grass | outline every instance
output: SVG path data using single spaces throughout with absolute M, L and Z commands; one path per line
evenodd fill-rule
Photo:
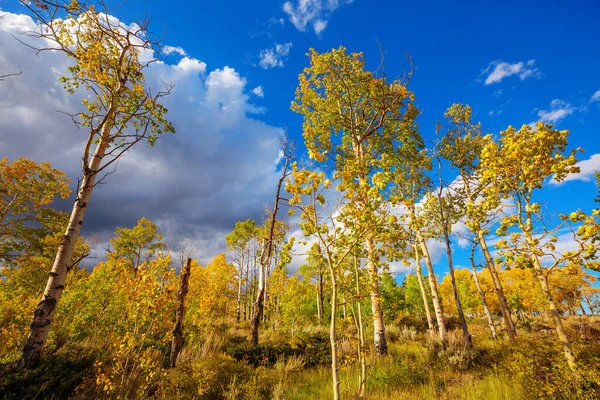
M 293 338 L 274 332 L 265 331 L 259 347 L 248 346 L 242 330 L 234 328 L 205 336 L 202 342 L 188 345 L 182 353 L 176 369 L 169 370 L 160 366 L 162 353 L 149 348 L 158 358 L 150 369 L 147 364 L 131 364 L 125 369 L 115 369 L 120 356 L 115 352 L 100 351 L 89 343 L 69 344 L 45 359 L 41 369 L 16 373 L 7 365 L 0 367 L 0 398 L 100 398 L 111 399 L 128 388 L 142 388 L 140 396 L 150 399 L 234 399 L 261 400 L 332 399 L 330 359 L 326 331 L 312 329 L 299 333 Z M 545 329 L 520 329 L 518 339 L 512 342 L 504 340 L 495 341 L 487 334 L 485 321 L 471 321 L 470 327 L 474 338 L 474 348 L 464 348 L 458 331 L 451 331 L 446 345 L 430 340 L 426 333 L 403 327 L 390 327 L 389 357 L 369 356 L 366 399 L 379 400 L 393 399 L 478 400 L 530 399 L 590 400 L 600 398 L 600 319 L 573 318 L 566 323 L 581 367 L 581 377 L 578 381 L 572 378 L 555 337 Z M 359 379 L 353 338 L 350 332 L 340 340 L 342 358 L 339 374 L 343 399 L 355 399 Z M 108 393 L 99 383 L 104 375 L 116 387 Z M 548 322 L 538 319 L 532 326 L 543 326 Z M 126 379 L 112 379 L 113 374 Z

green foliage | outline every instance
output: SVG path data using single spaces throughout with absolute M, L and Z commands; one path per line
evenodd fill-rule
M 276 362 L 282 358 L 297 357 L 301 356 L 305 361 L 305 366 L 325 365 L 331 363 L 331 356 L 329 348 L 329 338 L 319 335 L 299 335 L 291 339 L 289 343 L 269 344 L 261 344 L 254 346 L 246 341 L 231 343 L 224 348 L 224 352 L 237 360 L 243 361 L 254 366 L 273 366 Z
M 118 259 L 123 259 L 128 261 L 135 272 L 142 264 L 146 263 L 159 254 L 166 251 L 166 246 L 162 240 L 162 234 L 158 231 L 155 223 L 145 218 L 141 218 L 133 228 L 117 228 L 113 237 L 110 241 L 112 248 L 112 256 Z
M 95 360 L 93 355 L 85 352 L 69 353 L 62 352 L 45 357 L 38 368 L 30 370 L 15 371 L 12 365 L 0 365 L 0 398 L 7 400 L 25 400 L 53 398 L 68 398 L 82 382 L 86 376 L 90 375 Z

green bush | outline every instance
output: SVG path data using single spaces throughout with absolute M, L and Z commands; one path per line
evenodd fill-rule
M 302 356 L 307 366 L 321 365 L 331 363 L 331 357 L 329 345 L 329 339 L 320 335 L 297 335 L 289 343 L 275 344 L 260 344 L 255 346 L 244 340 L 238 340 L 228 343 L 223 350 L 226 354 L 237 360 L 246 362 L 253 366 L 262 366 L 269 367 L 274 365 L 279 359 L 294 356 Z
M 13 366 L 5 365 L 0 367 L 0 398 L 8 400 L 13 399 L 23 400 L 28 399 L 39 399 L 52 398 L 59 399 L 68 398 L 81 383 L 85 377 L 93 372 L 94 357 L 89 354 L 72 354 L 66 353 L 45 356 L 37 369 L 16 371 Z

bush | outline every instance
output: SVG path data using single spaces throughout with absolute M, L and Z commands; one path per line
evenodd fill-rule
M 427 320 L 413 315 L 404 315 L 398 318 L 397 318 L 394 324 L 399 328 L 408 328 L 413 329 L 420 333 L 427 332 L 428 328 Z
M 254 368 L 245 362 L 241 362 L 226 354 L 212 354 L 207 357 L 178 365 L 175 369 L 169 371 L 165 381 L 160 387 L 157 397 L 165 399 L 176 398 L 213 399 L 259 399 L 270 398 L 274 387 L 277 382 L 276 374 L 262 367 Z
M 529 399 L 600 399 L 600 390 L 598 384 L 600 380 L 600 346 L 596 345 L 588 347 L 577 355 L 580 367 L 580 378 L 576 379 L 568 367 L 561 349 L 558 344 L 554 341 L 521 337 L 511 347 L 511 353 L 500 365 L 520 386 Z
M 307 366 L 326 364 L 331 363 L 331 357 L 329 345 L 329 339 L 319 335 L 297 335 L 289 343 L 277 344 L 259 344 L 255 346 L 244 340 L 236 341 L 225 346 L 224 351 L 226 354 L 237 360 L 243 361 L 253 366 L 263 366 L 268 367 L 272 366 L 281 358 L 287 358 L 293 356 L 302 356 Z
M 16 371 L 12 366 L 5 365 L 0 368 L 0 398 L 9 400 L 14 399 L 23 400 L 27 399 L 62 398 L 68 398 L 87 376 L 92 375 L 92 369 L 95 359 L 90 353 L 82 354 L 72 354 L 57 354 L 45 356 L 37 369 Z

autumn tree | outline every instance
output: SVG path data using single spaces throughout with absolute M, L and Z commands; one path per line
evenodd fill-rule
M 414 247 L 414 255 L 418 268 L 421 256 L 424 260 L 427 270 L 427 274 L 434 313 L 440 340 L 445 340 L 447 331 L 443 318 L 443 312 L 438 290 L 438 284 L 427 243 L 428 239 L 434 237 L 438 234 L 427 228 L 429 224 L 428 217 L 419 203 L 431 188 L 431 181 L 426 172 L 432 168 L 431 158 L 427 153 L 422 140 L 415 140 L 403 147 L 401 152 L 396 152 L 394 158 L 389 160 L 394 166 L 391 176 L 392 181 L 390 198 L 401 210 L 400 218 L 404 225 L 399 225 L 398 229 L 407 229 L 413 237 L 411 241 Z M 422 287 L 423 301 L 425 305 L 425 292 Z M 419 269 L 416 274 L 420 274 Z M 419 279 L 420 284 L 423 279 Z
M 300 266 L 299 270 L 301 274 L 310 279 L 314 279 L 315 281 L 317 309 L 317 316 L 319 324 L 321 324 L 324 318 L 324 294 L 325 276 L 327 268 L 326 261 L 323 257 L 319 243 L 314 243 L 311 247 L 307 255 L 306 260 L 307 263 Z
M 245 281 L 246 273 L 250 266 L 251 250 L 251 242 L 255 239 L 258 229 L 254 220 L 250 219 L 244 221 L 236 222 L 234 230 L 224 237 L 228 247 L 233 253 L 233 259 L 237 266 L 237 277 L 238 281 L 237 296 L 237 301 L 236 316 L 237 322 L 240 322 L 242 310 L 242 289 Z
M 427 321 L 429 334 L 433 337 L 435 334 L 435 328 L 431 311 L 430 301 L 429 300 L 430 296 L 428 291 L 424 283 L 422 270 L 421 257 L 419 249 L 419 245 L 417 243 L 413 243 L 412 246 L 414 254 L 415 266 L 415 271 L 421 295 L 423 307 Z
M 299 169 L 296 163 L 292 163 L 291 178 L 286 181 L 285 190 L 292 195 L 288 202 L 293 209 L 289 211 L 299 210 L 301 220 L 299 224 L 305 236 L 313 238 L 319 245 L 329 273 L 330 301 L 331 310 L 330 329 L 330 343 L 332 358 L 332 376 L 333 396 L 335 400 L 340 399 L 340 384 L 338 370 L 339 365 L 337 335 L 337 308 L 339 304 L 339 281 L 342 274 L 342 268 L 360 243 L 364 243 L 365 238 L 375 227 L 362 223 L 355 223 L 361 220 L 351 208 L 347 208 L 349 198 L 340 196 L 333 202 L 327 203 L 326 198 L 327 191 L 332 185 L 332 181 L 326 178 L 325 173 L 306 169 Z
M 113 237 L 108 244 L 113 249 L 109 249 L 115 258 L 125 260 L 130 266 L 134 274 L 147 262 L 161 253 L 165 253 L 167 248 L 163 241 L 162 234 L 159 232 L 155 223 L 143 217 L 142 217 L 133 228 L 117 228 Z
M 0 359 L 14 361 L 18 351 L 23 342 L 25 332 L 30 321 L 29 314 L 39 300 L 52 263 L 56 248 L 60 243 L 64 226 L 68 220 L 68 214 L 51 209 L 54 198 L 67 198 L 69 194 L 68 180 L 62 171 L 52 168 L 49 163 L 38 163 L 21 157 L 11 163 L 6 159 L 0 160 L 0 313 L 0 340 L 3 344 Z M 76 270 L 80 261 L 89 254 L 89 245 L 81 236 L 77 241 L 74 251 L 69 263 L 69 269 Z
M 60 213 L 49 207 L 56 198 L 66 198 L 70 195 L 69 182 L 63 171 L 52 168 L 49 162 L 38 163 L 24 158 L 20 158 L 10 163 L 7 158 L 0 160 L 0 262 L 6 266 L 12 265 L 17 257 L 24 254 L 39 254 L 42 247 L 40 241 L 53 231 L 52 226 L 54 222 L 61 219 Z
M 556 254 L 554 243 L 559 239 L 554 235 L 557 229 L 548 228 L 548 218 L 543 211 L 540 203 L 535 202 L 534 194 L 543 186 L 545 180 L 552 176 L 560 183 L 569 173 L 578 172 L 575 155 L 578 149 L 567 151 L 569 131 L 565 130 L 557 130 L 550 124 L 540 122 L 534 127 L 524 124 L 519 130 L 511 127 L 501 133 L 498 143 L 488 141 L 481 154 L 481 180 L 485 186 L 484 193 L 493 196 L 498 194 L 504 197 L 510 197 L 515 204 L 516 212 L 505 216 L 497 232 L 500 236 L 510 232 L 510 240 L 502 240 L 497 245 L 502 251 L 506 265 L 524 265 L 533 268 L 545 298 L 550 316 L 552 317 L 557 335 L 570 368 L 575 371 L 577 366 L 571 345 L 563 324 L 557 304 L 552 294 L 548 278 L 549 271 L 556 267 L 573 261 L 580 253 L 571 251 Z M 549 256 L 553 259 L 548 266 L 544 266 L 544 259 Z M 574 213 L 573 220 L 577 221 L 580 217 L 578 213 Z
M 483 195 L 484 186 L 479 179 L 482 173 L 482 167 L 480 161 L 482 149 L 491 141 L 491 136 L 484 136 L 481 132 L 481 124 L 472 121 L 472 110 L 470 106 L 461 104 L 453 104 L 445 113 L 445 121 L 437 125 L 437 133 L 442 135 L 439 148 L 440 155 L 449 162 L 451 168 L 458 172 L 458 177 L 453 186 L 456 195 L 462 199 L 462 213 L 465 219 L 465 223 L 477 239 L 482 252 L 485 258 L 487 267 L 490 273 L 509 340 L 516 337 L 516 331 L 494 260 L 487 244 L 486 237 L 488 233 L 487 226 L 491 223 L 501 207 L 500 197 L 488 191 Z
M 471 244 L 471 254 L 469 259 L 471 264 L 473 279 L 475 286 L 480 297 L 483 310 L 486 317 L 491 334 L 493 339 L 498 339 L 495 325 L 493 319 L 484 290 L 482 288 L 479 277 L 477 271 L 477 266 L 475 260 L 475 253 L 477 242 L 473 241 Z
M 262 248 L 259 261 L 258 282 L 258 286 L 257 295 L 254 303 L 251 324 L 250 340 L 253 345 L 258 345 L 259 326 L 264 310 L 264 306 L 266 277 L 266 273 L 268 266 L 271 262 L 277 237 L 277 216 L 282 198 L 281 193 L 282 186 L 289 175 L 289 171 L 293 157 L 294 146 L 287 136 L 282 140 L 282 150 L 281 175 L 278 181 L 276 188 L 275 198 L 272 211 L 269 216 L 267 227 L 264 231 L 264 235 L 261 239 Z
M 185 316 L 184 324 L 190 327 L 186 336 L 192 342 L 197 343 L 208 333 L 214 330 L 221 322 L 233 317 L 235 310 L 236 289 L 237 285 L 236 272 L 236 267 L 228 262 L 225 254 L 220 254 L 204 267 L 196 265 L 193 260 L 191 266 L 192 272 L 189 281 L 188 304 Z
M 454 301 L 454 308 L 458 314 L 463 334 L 463 340 L 467 346 L 472 346 L 472 340 L 469 332 L 455 275 L 451 239 L 451 234 L 452 226 L 459 221 L 460 216 L 460 212 L 459 208 L 460 198 L 453 193 L 452 189 L 446 186 L 441 175 L 441 162 L 438 157 L 439 166 L 438 173 L 440 179 L 439 186 L 435 191 L 435 194 L 429 193 L 424 199 L 422 208 L 425 217 L 428 221 L 428 226 L 433 230 L 432 235 L 440 237 L 445 245 L 447 261 L 449 270 L 449 275 Z
M 57 51 L 65 54 L 71 64 L 68 68 L 68 74 L 60 79 L 68 93 L 84 90 L 88 94 L 83 101 L 84 110 L 72 115 L 73 122 L 89 132 L 82 151 L 82 174 L 78 184 L 77 194 L 67 228 L 57 252 L 44 293 L 35 311 L 28 339 L 23 348 L 23 354 L 19 368 L 30 368 L 36 366 L 41 357 L 56 308 L 64 287 L 67 271 L 73 252 L 94 187 L 105 177 L 108 170 L 123 154 L 137 143 L 146 140 L 152 145 L 162 132 L 174 132 L 172 125 L 165 119 L 166 109 L 158 101 L 169 92 L 169 88 L 153 94 L 144 84 L 144 71 L 153 60 L 153 47 L 157 44 L 148 37 L 147 22 L 128 26 L 110 17 L 105 9 L 97 10 L 94 6 L 81 2 L 64 2 L 60 0 L 46 0 L 33 2 L 21 2 L 28 8 L 38 25 L 39 30 L 30 34 L 35 41 L 31 46 L 44 45 L 38 51 Z
M 378 354 L 387 354 L 387 346 L 379 286 L 380 256 L 377 249 L 378 236 L 377 227 L 382 225 L 381 216 L 386 180 L 390 176 L 383 173 L 385 168 L 390 169 L 385 158 L 414 134 L 414 121 L 418 112 L 412 103 L 413 95 L 406 87 L 410 74 L 403 79 L 390 81 L 385 73 L 383 59 L 379 72 L 372 72 L 366 69 L 362 53 L 347 53 L 345 48 L 341 47 L 321 54 L 312 49 L 308 54 L 311 63 L 299 77 L 300 83 L 291 109 L 304 116 L 303 134 L 310 158 L 321 164 L 335 167 L 333 178 L 341 180 L 341 188 L 356 216 L 360 216 L 360 223 L 373 226 L 373 230 L 364 238 L 371 280 L 371 295 L 374 335 L 374 346 Z

